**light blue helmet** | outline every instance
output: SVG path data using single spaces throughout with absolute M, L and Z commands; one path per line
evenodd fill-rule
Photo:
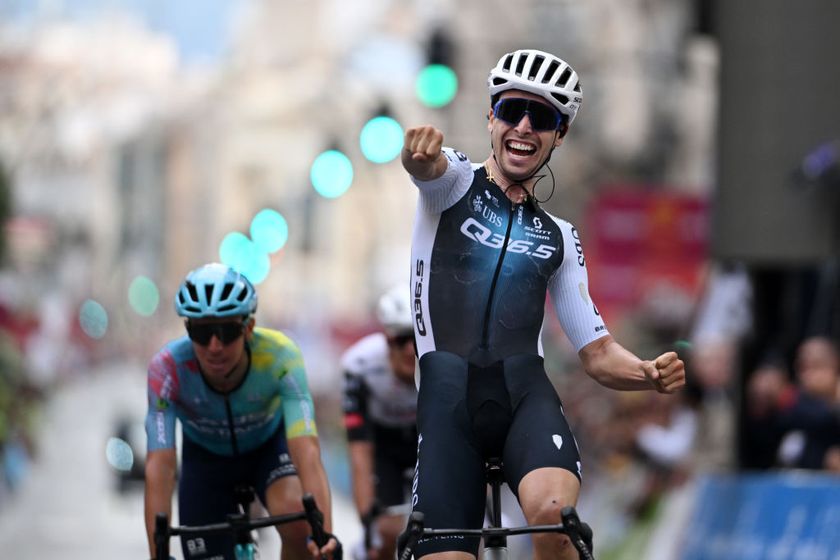
M 257 296 L 255 288 L 246 277 L 228 266 L 218 263 L 212 263 L 200 267 L 190 272 L 181 285 L 175 297 L 175 309 L 179 316 L 191 318 L 245 316 L 253 314 L 257 307 Z

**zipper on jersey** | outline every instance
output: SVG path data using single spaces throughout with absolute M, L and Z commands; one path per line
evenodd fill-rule
M 491 313 L 497 283 L 506 253 L 511 233 L 515 210 L 518 205 L 511 202 L 506 232 L 489 291 L 488 298 L 485 310 L 480 349 L 489 350 L 489 329 Z
M 229 430 L 230 434 L 233 453 L 234 456 L 239 456 L 238 444 L 235 432 L 234 425 L 232 409 L 229 398 L 226 394 L 224 397 L 226 414 L 227 416 Z

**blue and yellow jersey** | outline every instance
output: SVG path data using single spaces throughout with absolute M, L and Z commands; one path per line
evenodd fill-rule
M 287 438 L 317 435 L 312 398 L 308 388 L 302 354 L 294 342 L 281 332 L 264 328 L 255 328 L 249 344 L 251 361 L 249 370 L 240 386 L 228 394 L 217 393 L 203 379 L 191 341 L 185 336 L 170 342 L 153 357 L 148 368 L 148 410 L 146 425 L 148 451 L 175 447 L 175 419 L 181 420 L 184 436 L 214 453 L 228 455 L 250 451 L 265 442 L 283 422 Z

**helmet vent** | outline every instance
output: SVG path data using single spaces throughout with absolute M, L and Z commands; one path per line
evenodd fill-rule
M 535 57 L 533 64 L 530 67 L 529 72 L 528 79 L 532 81 L 536 79 L 536 75 L 541 67 L 544 61 L 545 61 L 545 57 L 539 55 Z
M 550 94 L 562 104 L 565 106 L 569 101 L 568 97 L 564 95 L 556 93 L 554 93 Z
M 493 80 L 493 85 L 496 86 L 506 83 L 507 81 L 506 79 L 498 77 L 495 77 Z
M 547 84 L 548 82 L 557 70 L 559 66 L 559 64 L 556 60 L 552 60 L 550 64 L 545 74 L 544 74 L 542 82 Z
M 504 71 L 510 71 L 513 55 L 511 54 L 512 55 L 508 55 L 504 62 L 503 67 Z
M 208 303 L 212 301 L 212 298 L 214 286 L 210 284 L 205 284 L 204 286 L 205 296 L 206 300 Z
M 566 68 L 558 80 L 557 84 L 561 87 L 565 85 L 571 76 L 571 70 L 568 68 Z
M 516 75 L 521 77 L 527 57 L 522 56 L 518 59 L 515 73 Z
M 247 299 L 249 294 L 247 290 L 243 290 L 237 295 L 237 300 L 241 302 L 246 300 Z
M 187 283 L 186 286 L 190 296 L 191 301 L 198 301 L 198 296 L 197 291 L 195 285 L 191 283 Z
M 223 286 L 222 292 L 220 297 L 220 301 L 222 301 L 226 300 L 229 296 L 233 288 L 233 284 L 231 283 L 225 283 Z

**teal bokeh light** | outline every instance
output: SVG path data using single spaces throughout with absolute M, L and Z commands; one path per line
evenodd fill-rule
M 349 158 L 343 153 L 337 150 L 327 150 L 316 157 L 311 167 L 310 178 L 313 186 L 318 193 L 327 198 L 335 198 L 345 193 L 351 185 L 353 178 L 353 167 Z
M 79 323 L 83 331 L 90 337 L 96 339 L 100 339 L 106 334 L 108 327 L 108 316 L 106 311 L 103 306 L 94 300 L 88 299 L 82 304 L 79 314 Z
M 152 280 L 144 276 L 137 276 L 131 283 L 129 287 L 128 294 L 129 302 L 134 311 L 143 316 L 151 316 L 156 310 L 159 303 L 159 292 L 157 287 Z
M 112 437 L 108 439 L 106 446 L 106 459 L 109 464 L 118 471 L 129 472 L 132 468 L 134 461 L 134 454 L 129 444 L 125 441 L 118 438 Z
M 369 120 L 362 129 L 360 135 L 360 147 L 363 154 L 367 159 L 375 163 L 386 163 L 399 156 L 404 140 L 404 133 L 400 124 L 394 119 L 388 116 L 380 115 Z
M 270 271 L 270 260 L 267 253 L 260 248 L 251 239 L 239 232 L 231 232 L 224 237 L 220 245 L 219 252 L 221 262 L 242 273 L 254 284 L 258 284 L 264 281 Z
M 421 103 L 429 107 L 436 108 L 442 107 L 450 103 L 454 98 L 458 89 L 458 79 L 456 74 L 453 69 L 448 66 L 441 64 L 430 64 L 421 70 L 416 81 L 416 94 Z
M 288 225 L 284 217 L 277 211 L 270 209 L 264 209 L 257 213 L 251 223 L 250 230 L 251 238 L 258 248 L 267 253 L 272 253 L 277 251 L 285 245 L 288 239 Z

